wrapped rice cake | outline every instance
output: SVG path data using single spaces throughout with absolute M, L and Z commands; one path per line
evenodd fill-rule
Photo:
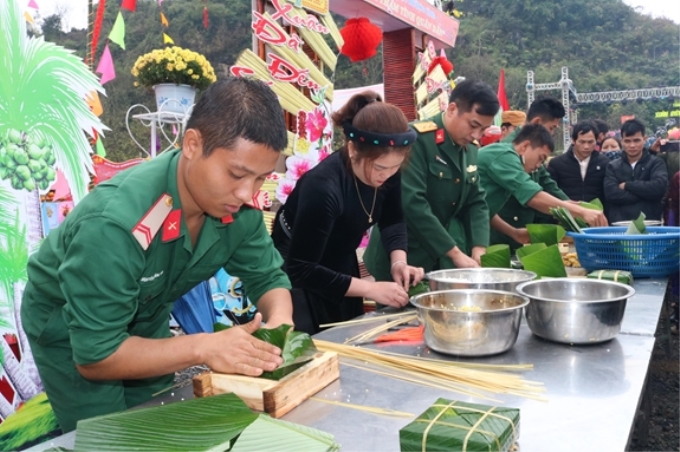
M 597 270 L 589 273 L 587 276 L 588 278 L 597 279 L 602 279 L 621 283 L 631 285 L 633 284 L 633 276 L 630 272 L 626 271 L 616 270 Z
M 513 450 L 519 435 L 519 409 L 506 407 L 496 407 L 442 399 L 438 399 L 436 403 L 429 408 L 415 420 L 404 427 L 399 432 L 401 452 L 468 451 L 499 451 L 504 452 Z

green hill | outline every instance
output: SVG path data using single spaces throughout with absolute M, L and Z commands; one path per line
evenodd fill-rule
M 575 88 L 580 92 L 603 91 L 680 85 L 680 26 L 668 20 L 640 15 L 620 0 L 600 0 L 596 2 L 583 0 L 466 0 L 456 5 L 463 13 L 456 48 L 449 51 L 449 57 L 455 65 L 455 75 L 484 80 L 496 88 L 500 69 L 505 68 L 507 93 L 512 108 L 526 109 L 526 70 L 534 70 L 536 83 L 558 82 L 562 66 L 567 66 Z M 126 23 L 126 50 L 110 44 L 118 78 L 105 85 L 107 97 L 102 99 L 105 112 L 101 119 L 113 130 L 106 133 L 105 143 L 109 158 L 118 161 L 140 156 L 140 151 L 131 141 L 125 125 L 126 111 L 134 104 L 154 105 L 152 92 L 134 86 L 130 70 L 139 55 L 161 46 L 163 29 L 160 23 L 158 6 L 156 0 L 138 0 L 136 12 L 123 11 Z M 190 0 L 164 0 L 162 8 L 171 25 L 165 30 L 177 44 L 205 54 L 220 76 L 225 74 L 226 67 L 234 62 L 239 52 L 251 45 L 250 0 L 212 0 L 209 4 L 210 26 L 206 31 L 202 24 L 202 3 Z M 578 108 L 579 118 L 601 117 L 617 128 L 622 114 L 634 114 L 655 128 L 665 121 L 653 119 L 655 111 L 669 109 L 671 100 L 622 104 L 585 106 Z M 382 65 L 378 58 L 353 65 L 344 57 L 340 58 L 335 78 L 336 88 L 344 88 L 380 83 L 382 75 Z M 85 30 L 60 31 L 59 17 L 45 18 L 43 32 L 46 39 L 72 49 L 84 58 L 86 50 L 86 34 Z M 119 2 L 107 2 L 107 9 L 97 56 L 99 57 L 119 9 Z M 134 136 L 148 140 L 148 130 L 135 120 L 131 125 Z

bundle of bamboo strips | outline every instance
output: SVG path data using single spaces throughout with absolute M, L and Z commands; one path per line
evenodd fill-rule
M 420 120 L 422 120 L 433 117 L 440 112 L 440 107 L 439 102 L 435 101 L 431 101 L 424 107 L 418 110 L 418 116 Z
M 533 365 L 497 366 L 491 365 L 463 364 L 451 361 L 440 361 L 380 352 L 372 350 L 314 339 L 315 344 L 319 350 L 337 352 L 343 359 L 343 364 L 381 375 L 439 389 L 452 391 L 497 402 L 501 402 L 488 394 L 506 394 L 544 401 L 547 400 L 540 394 L 546 391 L 542 383 L 529 381 L 506 371 L 529 370 Z
M 344 40 L 341 35 L 337 26 L 331 14 L 327 14 L 321 17 L 321 21 L 328 29 L 331 37 L 340 50 L 344 44 Z
M 304 27 L 299 27 L 298 31 L 303 39 L 329 68 L 334 73 L 337 62 L 337 56 L 328 45 L 325 41 L 322 34 L 308 29 Z M 293 16 L 307 17 L 307 13 L 303 10 L 298 8 L 293 8 L 289 14 Z
M 367 316 L 359 319 L 346 321 L 323 324 L 320 325 L 320 328 L 338 327 L 353 326 L 366 323 L 374 322 L 378 320 L 384 320 L 390 318 L 394 318 L 412 315 L 413 313 L 410 311 L 406 311 L 397 313 L 389 314 L 378 314 L 371 316 Z
M 412 315 L 403 316 L 397 319 L 378 326 L 348 339 L 344 343 L 346 344 L 356 342 L 364 342 L 369 340 L 373 338 L 379 334 L 392 328 L 402 324 L 411 322 L 417 318 L 417 314 L 410 313 Z
M 278 46 L 269 46 L 273 51 L 281 57 L 290 62 L 295 64 L 299 68 L 304 69 L 308 69 L 310 78 L 321 87 L 326 87 L 325 94 L 326 99 L 332 102 L 333 96 L 333 85 L 321 71 L 303 51 L 296 52 L 285 44 Z M 281 26 L 277 24 L 267 12 L 263 15 L 268 18 L 280 34 L 286 38 L 286 42 L 291 38 Z
M 278 96 L 283 109 L 296 116 L 300 110 L 309 111 L 313 111 L 315 107 L 314 103 L 306 97 L 290 83 L 274 80 L 267 68 L 267 64 L 254 53 L 250 50 L 246 50 L 241 53 L 236 62 L 236 66 L 246 66 L 254 71 L 254 77 L 263 81 L 273 81 L 271 87 Z

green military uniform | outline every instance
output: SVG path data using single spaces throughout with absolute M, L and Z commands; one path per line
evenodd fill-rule
M 489 215 L 477 170 L 477 147 L 470 145 L 462 148 L 453 142 L 444 128 L 442 114 L 429 121 L 413 124 L 419 135 L 412 147 L 408 164 L 402 174 L 402 200 L 408 235 L 408 260 L 410 265 L 422 267 L 427 271 L 442 268 L 453 268 L 453 263 L 446 253 L 456 245 L 467 254 L 473 246 L 487 246 L 489 238 Z M 364 262 L 369 272 L 378 280 L 391 280 L 389 258 L 382 245 L 378 228 L 373 228 L 368 246 L 364 254 Z
M 21 313 L 23 322 L 45 389 L 63 431 L 75 429 L 77 420 L 126 409 L 150 399 L 153 393 L 172 385 L 174 374 L 140 380 L 91 381 L 82 377 L 75 366 L 99 362 L 114 353 L 127 337 L 162 338 L 170 337 L 168 322 L 173 302 L 200 282 L 209 279 L 220 267 L 241 278 L 254 301 L 273 288 L 291 288 L 288 279 L 281 269 L 283 261 L 271 242 L 259 210 L 247 208 L 223 219 L 207 218 L 194 247 L 182 214 L 177 182 L 177 169 L 180 151 L 173 151 L 122 173 L 98 186 L 69 215 L 61 226 L 50 234 L 37 252 L 29 259 L 28 276 Z
M 514 199 L 523 207 L 538 193 L 542 191 L 542 187 L 530 177 L 524 168 L 520 155 L 516 152 L 512 143 L 503 142 L 489 145 L 480 150 L 478 158 L 478 169 L 481 184 L 485 192 L 490 218 L 496 215 L 503 207 L 510 198 Z
M 514 228 L 525 228 L 527 224 L 532 224 L 541 221 L 547 221 L 547 216 L 529 207 L 522 206 L 514 197 L 510 197 L 498 213 L 500 217 Z M 569 200 L 567 196 L 556 184 L 545 167 L 541 166 L 539 169 L 529 174 L 530 178 L 541 186 L 544 191 L 557 198 L 563 200 Z M 490 244 L 508 244 L 513 250 L 522 246 L 521 244 L 492 228 L 490 234 Z M 503 139 L 500 143 L 511 143 L 519 133 L 522 128 L 516 128 L 513 132 Z

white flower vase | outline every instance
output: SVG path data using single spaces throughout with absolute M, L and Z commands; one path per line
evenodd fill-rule
M 160 84 L 152 86 L 155 92 L 157 106 L 157 110 L 163 112 L 182 114 L 188 113 L 194 103 L 197 91 L 197 89 L 189 85 L 167 83 L 169 84 Z

